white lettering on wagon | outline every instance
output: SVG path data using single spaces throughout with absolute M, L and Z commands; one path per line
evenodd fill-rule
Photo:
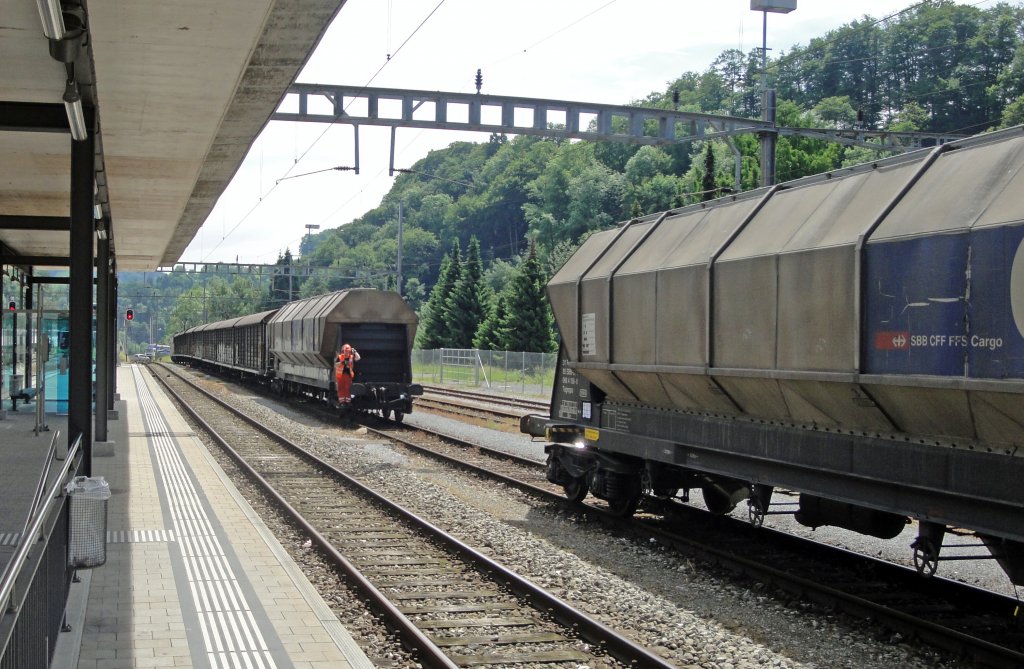
M 968 347 L 976 349 L 987 349 L 993 351 L 1000 349 L 1005 345 L 1002 337 L 993 337 L 977 335 L 969 335 L 955 334 L 951 335 L 937 334 L 916 334 L 910 336 L 910 348 L 963 348 Z
M 596 334 L 596 313 L 583 313 L 581 320 L 581 351 L 582 355 L 597 355 Z

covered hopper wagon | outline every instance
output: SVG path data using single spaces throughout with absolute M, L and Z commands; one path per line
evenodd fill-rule
M 914 560 L 922 573 L 935 572 L 947 528 L 968 528 L 980 538 L 1016 584 L 1024 584 L 1024 131 L 1016 128 L 627 222 L 589 238 L 547 286 L 563 345 L 549 416 L 527 416 L 522 431 L 548 440 L 548 477 L 575 499 L 592 493 L 623 514 L 632 513 L 643 493 L 669 496 L 699 488 L 710 511 L 724 513 L 746 499 L 753 523 L 762 522 L 776 488 L 800 492 L 796 520 L 807 526 L 834 525 L 887 539 L 915 520 Z
M 288 303 L 279 309 L 194 327 L 175 336 L 172 357 L 175 362 L 201 365 L 264 383 L 280 394 L 312 397 L 337 405 L 334 365 L 337 354 L 346 342 L 362 354 L 351 389 L 352 399 L 340 408 L 368 411 L 378 411 L 399 420 L 412 411 L 413 396 L 422 394 L 422 387 L 412 383 L 411 352 L 419 318 L 397 293 L 370 289 L 350 289 Z

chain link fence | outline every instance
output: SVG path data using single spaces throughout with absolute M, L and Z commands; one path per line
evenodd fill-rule
M 551 394 L 557 355 L 553 353 L 494 351 L 474 349 L 444 349 L 413 350 L 412 360 L 414 383 L 458 386 L 472 388 L 488 389 L 492 391 L 548 399 Z

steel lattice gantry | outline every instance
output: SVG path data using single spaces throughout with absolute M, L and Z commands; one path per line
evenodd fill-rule
M 358 125 L 392 127 L 392 134 L 399 127 L 501 133 L 653 145 L 663 145 L 719 139 L 728 142 L 736 155 L 738 150 L 731 140 L 735 135 L 756 134 L 763 139 L 780 135 L 797 135 L 879 150 L 898 152 L 946 143 L 962 136 L 934 133 L 900 133 L 862 129 L 779 128 L 774 122 L 739 117 L 654 108 L 445 91 L 429 91 L 297 83 L 290 87 L 284 103 L 271 120 L 323 123 L 342 123 L 357 126 L 355 168 L 358 172 Z M 739 164 L 737 160 L 736 180 L 739 187 Z M 392 172 L 394 147 L 392 140 Z

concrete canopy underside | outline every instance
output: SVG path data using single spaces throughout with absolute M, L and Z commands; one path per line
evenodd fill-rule
M 117 270 L 148 270 L 177 261 L 197 232 L 344 0 L 182 0 L 174 3 L 114 0 L 86 5 L 91 74 L 77 62 L 84 106 L 95 106 L 98 130 L 96 180 L 100 184 L 99 203 L 109 214 Z M 68 257 L 68 230 L 44 230 L 31 227 L 38 217 L 69 217 L 71 140 L 64 117 L 63 132 L 22 132 L 7 103 L 38 103 L 61 106 L 66 80 L 65 66 L 50 57 L 36 0 L 0 0 L 0 177 L 0 238 L 5 256 Z

